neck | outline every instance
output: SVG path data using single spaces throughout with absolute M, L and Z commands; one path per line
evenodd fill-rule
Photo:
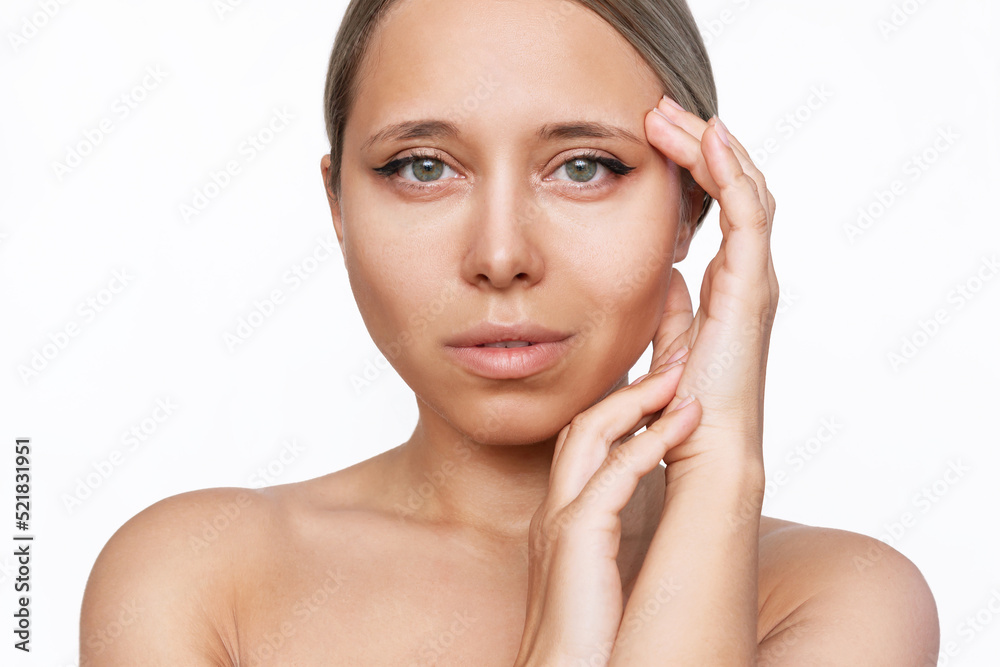
M 547 495 L 552 458 L 559 432 L 543 440 L 518 444 L 516 440 L 497 444 L 501 434 L 516 434 L 518 426 L 493 418 L 475 431 L 476 438 L 461 432 L 418 398 L 420 418 L 410 439 L 394 450 L 391 477 L 398 481 L 393 492 L 396 513 L 407 519 L 438 526 L 473 530 L 487 537 L 523 544 L 527 539 L 531 519 Z M 663 467 L 657 467 L 642 478 L 630 502 L 621 513 L 623 541 L 651 535 L 655 530 L 663 503 L 665 483 Z M 624 376 L 610 391 L 626 384 Z

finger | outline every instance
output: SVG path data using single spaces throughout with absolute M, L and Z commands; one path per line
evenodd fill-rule
M 649 428 L 620 446 L 608 456 L 586 483 L 575 502 L 593 518 L 598 512 L 610 519 L 615 520 L 634 494 L 640 479 L 656 467 L 668 451 L 686 440 L 697 427 L 702 415 L 700 403 L 695 399 L 685 407 L 666 413 Z
M 665 96 L 658 103 L 656 108 L 666 116 L 668 120 L 687 132 L 692 138 L 700 139 L 709 123 L 699 116 L 684 109 L 675 101 Z M 748 174 L 757 169 L 748 152 L 738 141 L 734 141 L 733 145 L 739 159 L 744 164 Z
M 717 118 L 713 120 L 702 138 L 702 149 L 714 181 L 720 186 L 720 220 L 725 248 L 725 267 L 740 276 L 766 276 L 769 262 L 770 216 L 753 179 L 746 173 L 731 147 L 725 144 L 720 131 L 716 130 Z M 720 130 L 725 131 L 723 125 Z
M 691 138 L 700 140 L 707 128 L 709 123 L 696 114 L 686 111 L 678 103 L 665 96 L 657 105 L 657 110 L 666 116 L 667 120 L 686 132 Z M 751 158 L 748 151 L 742 145 L 732 134 L 728 132 L 728 137 L 735 153 L 745 171 L 755 182 L 762 197 L 762 202 L 768 207 L 767 189 L 765 178 Z M 689 158 L 690 147 L 686 140 L 674 137 L 673 142 L 684 146 L 685 156 Z M 773 207 L 770 207 L 770 215 L 773 215 Z M 697 171 L 701 171 L 698 167 L 694 167 Z M 717 195 L 710 193 L 717 199 Z
M 688 330 L 693 320 L 693 310 L 692 301 L 684 279 L 680 271 L 676 268 L 672 268 L 668 290 L 660 324 L 652 341 L 653 351 L 650 369 L 654 370 L 672 355 L 677 349 L 691 342 L 682 340 L 682 334 Z
M 675 362 L 660 372 L 651 374 L 634 385 L 630 385 L 612 393 L 593 406 L 577 415 L 561 433 L 554 452 L 546 501 L 552 509 L 564 507 L 579 495 L 583 487 L 608 456 L 612 443 L 635 432 L 644 417 L 663 409 L 673 397 L 682 374 L 683 362 Z
M 720 190 L 718 186 L 712 179 L 700 147 L 700 140 L 682 128 L 672 123 L 652 110 L 646 117 L 645 124 L 646 137 L 650 144 L 667 157 L 689 172 L 698 184 L 714 199 L 718 199 Z
M 711 126 L 692 114 L 686 114 L 694 120 L 689 121 L 686 129 L 676 124 L 659 113 L 660 109 L 656 108 L 648 114 L 646 128 L 647 140 L 663 154 L 691 173 L 695 180 L 710 196 L 717 200 L 720 196 L 720 186 L 714 179 L 705 159 L 701 141 L 704 134 Z M 732 151 L 746 172 L 756 175 L 755 185 L 761 193 L 766 193 L 766 186 L 763 176 L 748 157 L 743 156 L 734 147 Z M 701 134 L 696 137 L 689 133 L 704 127 Z M 680 112 L 673 111 L 675 116 Z
M 550 488 L 557 479 L 556 469 L 565 472 L 568 466 L 560 460 L 568 456 L 580 457 L 578 453 L 566 453 L 574 446 L 567 443 L 570 438 L 579 439 L 583 431 L 598 426 L 598 418 L 603 417 L 607 425 L 604 430 L 618 433 L 612 438 L 604 438 L 609 441 L 616 441 L 633 433 L 644 425 L 650 416 L 665 406 L 667 401 L 656 405 L 659 393 L 650 398 L 647 394 L 649 381 L 660 387 L 659 392 L 669 393 L 676 390 L 681 374 L 669 372 L 686 363 L 686 357 L 665 365 L 653 372 L 641 377 L 628 386 L 620 388 L 578 415 L 561 431 L 554 450 L 550 476 Z M 591 475 L 600 460 L 589 470 Z M 647 407 L 651 399 L 655 405 L 651 408 Z M 604 437 L 602 432 L 598 432 L 598 437 Z M 659 381 L 654 380 L 655 375 Z
M 584 413 L 597 413 L 600 407 L 606 403 L 617 407 L 612 408 L 612 414 L 621 417 L 620 422 L 626 425 L 628 417 L 623 414 L 621 405 L 640 408 L 641 418 L 633 423 L 639 424 L 654 411 L 644 409 L 641 404 L 633 403 L 634 398 L 623 399 L 621 395 L 629 391 L 631 397 L 636 396 L 635 389 L 655 375 L 666 372 L 686 362 L 686 358 L 682 358 L 641 377 L 636 380 L 631 384 L 621 388 L 605 397 L 600 401 L 581 413 L 560 432 L 553 454 L 553 458 L 550 472 L 553 480 L 556 468 L 561 465 L 560 458 L 566 446 L 566 440 L 572 430 L 571 427 L 575 422 L 579 431 L 580 424 L 584 419 Z M 672 376 L 673 382 L 668 382 L 669 386 L 663 387 L 664 391 L 675 390 L 680 378 Z M 627 433 L 634 433 L 640 426 L 636 425 Z M 620 429 L 624 433 L 625 425 Z
M 749 157 L 742 145 L 723 124 L 722 127 L 725 131 L 730 144 L 738 158 L 744 171 L 754 182 L 756 186 L 760 200 L 768 215 L 768 222 L 769 228 L 773 221 L 774 205 L 774 199 L 768 189 L 765 177 Z

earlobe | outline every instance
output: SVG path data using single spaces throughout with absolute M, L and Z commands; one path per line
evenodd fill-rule
M 321 158 L 321 172 L 324 188 L 330 208 L 333 223 L 338 241 L 343 255 L 346 261 L 346 255 L 344 247 L 343 238 L 342 211 L 338 200 L 331 190 L 328 184 L 329 180 L 329 173 L 331 165 L 331 157 L 328 153 Z
M 693 188 L 687 195 L 687 201 L 682 210 L 689 213 L 678 220 L 678 229 L 674 255 L 674 264 L 686 258 L 695 229 L 696 222 L 702 210 L 704 192 L 698 188 Z
M 673 263 L 681 262 L 687 256 L 692 235 L 691 231 L 694 223 L 687 220 L 680 220 L 676 243 L 675 245 Z

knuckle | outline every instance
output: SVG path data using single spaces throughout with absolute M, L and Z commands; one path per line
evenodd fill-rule
M 749 174 L 743 173 L 739 179 L 741 181 L 750 188 L 759 196 L 759 190 L 757 181 L 752 177 Z
M 569 431 L 587 430 L 589 428 L 591 420 L 589 413 L 586 411 L 576 414 L 569 423 Z
M 621 445 L 609 453 L 607 467 L 610 473 L 614 475 L 614 479 L 621 479 L 626 478 L 630 480 L 639 478 L 639 474 L 637 470 L 638 461 L 637 456 L 633 448 L 627 445 Z
M 570 423 L 571 432 L 582 432 L 589 438 L 598 438 L 603 441 L 605 435 L 604 431 L 605 427 L 599 415 L 591 410 L 587 410 L 574 416 Z
M 626 444 L 622 444 L 610 451 L 607 457 L 608 461 L 608 465 L 611 469 L 619 471 L 629 467 L 633 459 L 631 448 Z
M 689 170 L 696 165 L 697 165 L 701 157 L 701 153 L 700 150 L 689 150 L 685 148 L 677 152 L 676 156 L 673 158 L 676 163 L 682 167 Z
M 762 207 L 758 207 L 753 211 L 751 212 L 746 221 L 746 224 L 749 228 L 759 232 L 764 232 L 768 229 L 769 223 L 769 219 L 766 211 Z

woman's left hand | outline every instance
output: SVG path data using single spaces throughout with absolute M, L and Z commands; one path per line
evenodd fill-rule
M 669 158 L 691 173 L 704 190 L 720 204 L 720 222 L 723 238 L 719 251 L 707 267 L 701 287 L 698 313 L 693 315 L 691 298 L 680 272 L 673 268 L 664 310 L 654 338 L 651 369 L 656 369 L 682 347 L 690 348 L 675 399 L 663 411 L 668 411 L 692 394 L 702 405 L 703 416 L 697 431 L 682 444 L 667 452 L 663 460 L 668 466 L 668 480 L 678 479 L 692 469 L 707 467 L 714 473 L 720 467 L 757 468 L 763 473 L 762 441 L 764 384 L 771 328 L 780 292 L 771 257 L 770 240 L 775 201 L 759 171 L 744 148 L 715 118 L 708 122 L 661 99 L 657 107 L 669 121 L 650 111 L 645 124 L 649 142 Z
M 653 370 L 668 362 L 672 354 L 690 350 L 674 397 L 662 412 L 668 412 L 692 394 L 701 405 L 702 415 L 698 427 L 683 441 L 667 450 L 662 460 L 667 464 L 664 506 L 624 612 L 609 665 L 663 665 L 667 655 L 675 665 L 752 665 L 757 660 L 759 524 L 764 485 L 762 442 L 764 383 L 771 327 L 778 303 L 778 285 L 771 259 L 770 234 L 775 205 L 762 176 L 743 148 L 715 118 L 708 122 L 661 99 L 658 107 L 671 123 L 651 112 L 645 118 L 648 141 L 668 158 L 689 171 L 705 191 L 720 203 L 721 247 L 708 266 L 702 283 L 698 313 L 692 315 L 692 302 L 681 274 L 673 268 L 664 309 L 653 342 Z M 660 417 L 656 414 L 646 429 L 661 430 Z

